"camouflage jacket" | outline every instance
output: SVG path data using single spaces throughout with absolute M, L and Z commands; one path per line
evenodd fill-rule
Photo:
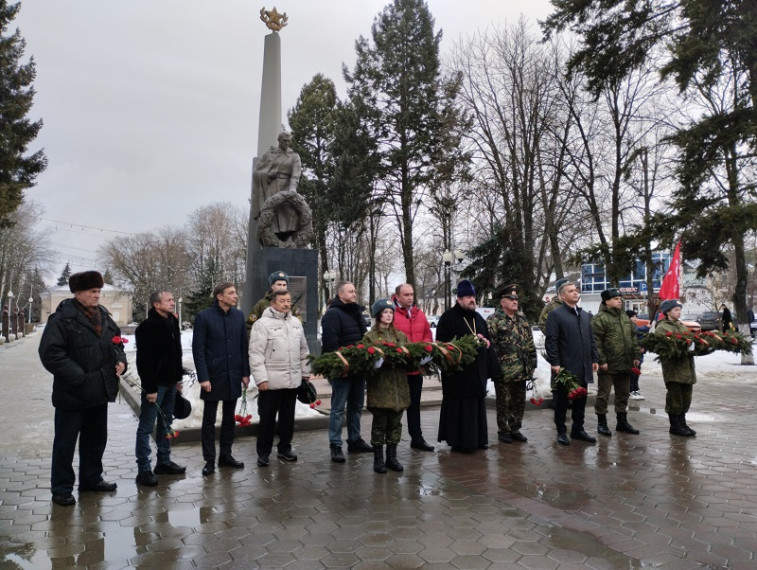
M 659 358 L 661 364 L 664 382 L 669 383 L 696 384 L 696 378 L 694 356 L 688 354 L 678 358 Z M 654 334 L 663 335 L 667 332 L 671 332 L 675 334 L 687 332 L 689 330 L 679 321 L 671 321 L 667 319 L 663 319 L 656 325 Z
M 605 305 L 601 305 L 598 314 L 591 319 L 591 326 L 595 341 L 599 358 L 598 362 L 600 366 L 607 364 L 609 368 L 605 371 L 600 369 L 598 374 L 614 374 L 626 372 L 630 373 L 634 360 L 640 360 L 641 354 L 633 324 L 622 309 L 608 309 Z
M 537 365 L 537 355 L 531 327 L 526 318 L 517 312 L 511 319 L 501 308 L 487 319 L 487 324 L 502 375 L 499 381 L 508 382 L 530 380 Z
M 559 300 L 556 295 L 549 303 L 547 303 L 540 314 L 538 324 L 539 328 L 543 334 L 546 334 L 546 323 L 548 314 L 553 310 L 563 304 L 561 300 Z

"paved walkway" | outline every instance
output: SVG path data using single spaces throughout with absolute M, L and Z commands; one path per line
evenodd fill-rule
M 442 445 L 433 453 L 413 452 L 404 440 L 398 456 L 405 466 L 404 473 L 373 474 L 371 455 L 350 456 L 344 465 L 330 463 L 324 431 L 297 432 L 294 443 L 301 460 L 290 465 L 275 460 L 267 469 L 255 467 L 254 440 L 241 437 L 235 445 L 235 455 L 247 464 L 242 471 L 221 470 L 204 479 L 199 443 L 176 445 L 173 459 L 189 467 L 185 477 L 160 477 L 160 484 L 151 490 L 136 487 L 133 452 L 136 419 L 123 401 L 111 406 L 109 444 L 104 458 L 107 478 L 118 482 L 118 491 L 107 495 L 83 494 L 75 507 L 59 507 L 50 503 L 49 471 L 52 430 L 51 381 L 36 358 L 38 336 L 0 347 L 0 412 L 4 436 L 0 445 L 0 568 L 320 568 L 618 568 L 757 568 L 757 413 L 757 369 L 736 366 L 713 377 L 699 376 L 689 423 L 699 432 L 697 438 L 679 438 L 668 435 L 660 378 L 642 376 L 642 388 L 647 398 L 629 417 L 642 432 L 639 436 L 617 434 L 592 446 L 576 442 L 565 448 L 556 445 L 550 410 L 528 411 L 525 423 L 526 445 L 497 444 L 494 411 L 489 412 L 490 449 L 470 455 L 454 454 Z M 427 408 L 421 413 L 427 439 L 435 439 L 438 409 Z M 363 428 L 367 435 L 371 415 L 365 414 Z M 588 414 L 590 432 L 595 428 L 593 414 Z

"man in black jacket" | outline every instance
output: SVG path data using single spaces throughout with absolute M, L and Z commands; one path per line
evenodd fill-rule
M 174 315 L 175 303 L 172 293 L 167 291 L 158 291 L 151 294 L 149 299 L 151 306 L 147 318 L 135 330 L 137 354 L 136 364 L 142 387 L 140 418 L 136 435 L 137 483 L 146 486 L 157 486 L 156 474 L 184 474 L 187 468 L 178 465 L 171 460 L 171 430 L 176 394 L 181 392 L 183 374 L 181 336 L 178 320 Z M 157 460 L 154 474 L 151 468 L 150 455 L 150 438 L 156 423 L 158 419 L 156 434 Z
M 39 353 L 41 361 L 45 368 L 54 375 L 52 402 L 55 409 L 55 434 L 53 444 L 51 475 L 52 502 L 62 506 L 73 506 L 76 501 L 72 494 L 75 478 L 73 458 L 78 438 L 79 442 L 79 492 L 113 492 L 118 485 L 103 480 L 102 459 L 107 441 L 107 404 L 114 401 L 118 392 L 119 377 L 126 369 L 127 364 L 119 329 L 106 309 L 99 305 L 100 292 L 104 284 L 102 275 L 94 270 L 70 275 L 69 287 L 75 298 L 64 300 L 49 319 L 40 342 Z
M 346 377 L 329 379 L 332 389 L 329 429 L 329 438 L 332 461 L 339 463 L 346 462 L 342 449 L 342 426 L 346 404 L 347 408 L 348 452 L 373 452 L 373 448 L 363 440 L 360 434 L 360 423 L 365 391 L 365 377 L 360 375 L 350 375 Z M 355 286 L 349 282 L 341 282 L 337 289 L 337 298 L 333 300 L 329 308 L 322 318 L 322 353 L 334 352 L 340 348 L 360 341 L 367 330 L 363 315 L 363 307 L 358 304 Z
M 557 292 L 564 303 L 547 314 L 545 348 L 552 372 L 552 388 L 554 396 L 554 421 L 558 432 L 557 440 L 560 445 L 570 445 L 565 423 L 567 410 L 569 403 L 568 392 L 563 385 L 556 385 L 555 378 L 563 367 L 576 376 L 578 384 L 585 389 L 593 380 L 593 373 L 598 371 L 598 354 L 590 322 L 590 317 L 577 304 L 580 298 L 580 292 L 574 283 L 566 281 Z M 571 438 L 591 443 L 596 443 L 596 439 L 586 433 L 584 426 L 585 408 L 587 397 L 583 396 L 572 399 L 572 423 Z

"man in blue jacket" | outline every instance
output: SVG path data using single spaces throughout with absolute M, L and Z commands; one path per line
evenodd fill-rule
M 242 385 L 246 389 L 249 384 L 250 371 L 248 358 L 247 333 L 244 315 L 236 306 L 239 297 L 233 283 L 224 282 L 215 286 L 213 293 L 215 301 L 211 307 L 199 312 L 195 319 L 192 347 L 194 361 L 204 407 L 201 434 L 203 455 L 205 462 L 202 473 L 207 476 L 215 472 L 215 425 L 219 400 L 223 402 L 218 465 L 239 468 L 245 467 L 243 463 L 233 458 L 231 451 L 234 437 L 235 421 L 234 416 L 238 399 L 242 393 Z
M 107 441 L 107 404 L 115 400 L 118 391 L 119 377 L 126 369 L 126 358 L 119 329 L 106 309 L 99 305 L 100 292 L 104 284 L 102 275 L 95 270 L 70 275 L 69 287 L 74 297 L 61 302 L 56 311 L 49 319 L 40 342 L 39 353 L 41 361 L 45 368 L 54 375 L 52 397 L 55 412 L 51 478 L 52 501 L 61 506 L 72 506 L 77 502 L 72 494 L 76 476 L 72 464 L 78 438 L 79 446 L 79 491 L 111 492 L 116 490 L 117 484 L 104 481 L 102 459 Z
M 562 386 L 556 384 L 554 379 L 563 367 L 576 376 L 578 384 L 585 389 L 593 380 L 593 374 L 598 371 L 598 355 L 589 315 L 577 306 L 581 294 L 573 282 L 568 281 L 560 286 L 558 293 L 563 303 L 547 315 L 545 347 L 552 372 L 552 388 L 554 396 L 554 420 L 558 433 L 557 442 L 562 445 L 570 445 L 565 423 L 567 409 L 569 404 L 568 391 Z M 596 439 L 588 434 L 584 428 L 585 409 L 587 396 L 572 399 L 572 438 L 590 443 L 596 443 Z
M 373 447 L 362 439 L 360 433 L 360 423 L 365 391 L 365 377 L 361 375 L 350 375 L 346 377 L 329 379 L 332 389 L 329 429 L 329 438 L 332 462 L 345 463 L 345 457 L 342 450 L 342 425 L 344 418 L 345 403 L 347 407 L 348 452 L 373 452 Z M 347 282 L 340 282 L 337 289 L 337 298 L 333 300 L 329 308 L 322 318 L 322 353 L 334 352 L 340 348 L 360 341 L 367 329 L 363 316 L 364 309 L 356 302 L 357 294 L 354 284 Z

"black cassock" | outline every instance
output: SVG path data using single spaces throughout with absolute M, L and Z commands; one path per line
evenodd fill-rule
M 481 345 L 475 361 L 465 366 L 462 371 L 446 371 L 442 373 L 442 383 L 443 397 L 440 415 L 438 442 L 446 441 L 454 450 L 471 451 L 488 446 L 488 435 L 485 400 L 487 379 L 498 369 L 493 351 Z M 450 341 L 473 333 L 482 334 L 485 338 L 490 339 L 485 319 L 475 311 L 467 311 L 457 304 L 442 315 L 438 323 L 436 337 L 436 341 Z

